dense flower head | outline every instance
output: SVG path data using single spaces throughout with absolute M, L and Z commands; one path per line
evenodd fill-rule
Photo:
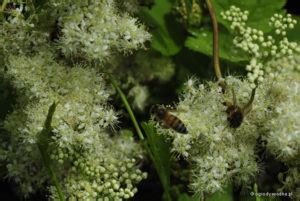
M 22 4 L 21 4 L 20 8 L 16 9 L 12 9 L 9 11 L 9 15 L 6 20 L 0 21 L 0 43 L 1 45 L 0 50 L 5 54 L 9 53 L 12 54 L 20 54 L 29 53 L 35 50 L 47 41 L 48 34 L 44 32 L 38 31 L 35 26 L 35 22 L 34 17 L 28 18 L 25 17 L 22 11 L 30 8 Z
M 293 29 L 297 22 L 294 18 L 293 20 L 291 14 L 288 14 L 285 16 L 275 13 L 270 19 L 269 24 L 270 26 L 275 28 L 276 29 L 275 33 L 278 35 L 282 35 L 285 36 L 286 34 L 286 30 L 289 29 Z
M 284 190 L 293 194 L 290 197 L 294 200 L 299 200 L 300 198 L 300 179 L 299 181 L 300 175 L 300 171 L 299 166 L 297 167 L 290 167 L 286 174 L 285 178 L 282 178 L 283 175 L 279 175 L 279 179 L 282 181 L 283 185 L 283 186 L 281 190 Z
M 272 60 L 288 56 L 291 57 L 296 52 L 300 52 L 299 46 L 294 42 L 290 42 L 286 36 L 286 29 L 293 29 L 295 24 L 296 24 L 296 20 L 292 19 L 290 13 L 285 16 L 279 14 L 275 14 L 271 17 L 269 25 L 274 28 L 275 35 L 276 33 L 280 37 L 275 37 L 270 34 L 266 35 L 263 31 L 253 28 L 247 26 L 246 23 L 248 18 L 249 12 L 247 11 L 243 11 L 235 6 L 231 6 L 229 10 L 222 12 L 221 15 L 223 19 L 229 21 L 231 24 L 230 28 L 235 31 L 237 35 L 233 40 L 233 44 L 246 52 L 250 55 L 250 64 L 245 67 L 248 72 L 247 77 L 252 84 L 252 88 L 255 88 L 258 83 L 262 82 L 265 76 L 265 64 Z
M 134 185 L 147 176 L 136 167 L 137 162 L 135 158 L 141 157 L 139 146 L 133 142 L 133 138 L 123 135 L 116 137 L 110 137 L 109 128 L 114 126 L 117 122 L 117 114 L 107 103 L 110 91 L 102 77 L 96 70 L 84 68 L 80 66 L 68 67 L 61 63 L 57 63 L 50 52 L 41 52 L 33 57 L 19 56 L 10 56 L 8 62 L 6 76 L 9 77 L 18 94 L 17 109 L 7 116 L 4 126 L 11 140 L 9 144 L 5 144 L 1 158 L 7 161 L 8 176 L 21 186 L 22 193 L 26 195 L 41 187 L 49 178 L 41 160 L 37 147 L 37 135 L 42 129 L 49 106 L 54 102 L 58 103 L 52 122 L 52 137 L 50 157 L 58 170 L 58 178 L 65 178 L 61 181 L 65 194 L 75 199 L 109 198 L 118 200 L 132 197 L 137 190 Z M 57 195 L 54 186 L 51 191 L 54 199 Z
M 285 162 L 289 164 L 291 163 L 295 164 L 299 156 L 300 150 L 300 109 L 299 105 L 300 99 L 300 80 L 298 71 L 293 73 L 283 74 L 278 78 L 274 84 L 275 88 L 277 91 L 278 101 L 279 103 L 275 109 L 274 116 L 270 121 L 266 123 L 266 126 L 269 131 L 267 147 L 276 157 Z
M 127 13 L 119 13 L 115 1 L 111 0 L 99 0 L 91 2 L 87 1 L 69 1 L 71 0 L 59 1 L 53 0 L 48 2 L 49 9 L 57 19 L 61 28 L 61 37 L 58 41 L 58 45 L 64 55 L 77 58 L 79 57 L 91 62 L 92 61 L 103 63 L 107 62 L 114 53 L 123 53 L 127 54 L 132 52 L 132 51 L 143 47 L 145 41 L 150 40 L 150 34 L 146 31 L 144 26 L 139 23 L 137 19 L 132 17 Z
M 240 183 L 244 184 L 250 181 L 257 172 L 259 168 L 255 160 L 255 148 L 256 140 L 259 136 L 263 122 L 267 121 L 269 112 L 267 108 L 271 105 L 275 104 L 274 99 L 269 98 L 269 94 L 270 82 L 265 81 L 264 85 L 259 86 L 256 97 L 258 101 L 255 101 L 249 114 L 245 114 L 244 119 L 240 127 L 236 128 L 231 128 L 227 119 L 226 107 L 221 103 L 233 100 L 231 90 L 223 95 L 217 83 L 199 84 L 194 78 L 187 81 L 185 89 L 177 106 L 174 114 L 180 118 L 187 127 L 188 133 L 185 135 L 177 133 L 171 129 L 165 129 L 158 126 L 158 132 L 168 136 L 173 139 L 172 151 L 195 163 L 192 169 L 193 173 L 192 188 L 196 191 L 211 193 L 215 192 L 223 188 L 226 183 L 233 179 Z M 233 77 L 227 77 L 226 82 L 234 89 L 236 96 L 238 105 L 242 107 L 248 102 L 251 92 L 250 83 L 246 80 L 243 81 Z
M 293 55 L 291 62 L 284 58 L 271 63 L 283 68 L 280 72 L 280 76 L 274 77 L 270 76 L 264 79 L 257 88 L 255 98 L 252 104 L 250 112 L 244 114 L 244 118 L 241 125 L 237 128 L 231 128 L 228 120 L 227 107 L 221 103 L 233 101 L 233 90 L 237 100 L 237 105 L 242 108 L 248 103 L 251 92 L 251 81 L 238 79 L 230 76 L 225 79 L 228 87 L 225 94 L 222 93 L 217 83 L 210 82 L 205 84 L 200 84 L 196 79 L 190 79 L 186 82 L 184 91 L 175 109 L 172 113 L 181 119 L 187 128 L 189 134 L 183 135 L 171 129 L 162 128 L 157 124 L 159 134 L 167 135 L 172 141 L 172 151 L 193 162 L 191 187 L 197 192 L 212 193 L 220 190 L 232 179 L 241 184 L 247 184 L 253 178 L 260 168 L 256 161 L 256 146 L 257 140 L 261 137 L 266 140 L 267 144 L 266 148 L 279 159 L 287 164 L 292 164 L 296 165 L 298 163 L 296 159 L 299 155 L 300 140 L 299 135 L 300 126 L 299 120 L 299 74 L 294 67 L 297 63 L 298 55 Z

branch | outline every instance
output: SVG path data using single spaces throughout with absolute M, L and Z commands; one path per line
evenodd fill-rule
M 3 12 L 4 12 L 5 9 L 8 2 L 8 0 L 4 0 L 1 6 L 1 10 L 0 11 Z

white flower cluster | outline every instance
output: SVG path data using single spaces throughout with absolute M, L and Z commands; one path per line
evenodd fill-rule
M 157 125 L 158 129 L 158 133 L 166 135 L 173 139 L 172 146 L 172 151 L 195 163 L 192 170 L 193 171 L 192 188 L 196 191 L 211 193 L 215 192 L 223 188 L 225 183 L 233 179 L 240 183 L 244 183 L 251 182 L 251 178 L 257 173 L 258 169 L 254 153 L 256 141 L 259 135 L 261 126 L 261 122 L 265 122 L 269 117 L 266 108 L 270 105 L 275 104 L 272 99 L 267 99 L 267 87 L 269 83 L 259 86 L 256 98 L 262 101 L 254 103 L 251 113 L 246 115 L 240 127 L 235 129 L 230 127 L 227 118 L 226 107 L 222 103 L 226 101 L 232 101 L 232 93 L 228 92 L 223 96 L 217 83 L 210 82 L 207 85 L 199 84 L 194 78 L 187 81 L 185 90 L 180 101 L 177 105 L 175 115 L 180 118 L 187 127 L 188 133 L 185 135 L 178 133 L 171 129 L 165 129 Z M 243 106 L 248 102 L 251 92 L 248 81 L 243 81 L 229 76 L 226 80 L 227 84 L 233 87 L 237 95 L 238 105 Z
M 51 0 L 49 3 L 49 11 L 57 16 L 62 27 L 62 35 L 58 43 L 64 55 L 75 58 L 79 57 L 89 61 L 94 61 L 102 63 L 107 62 L 114 53 L 131 53 L 132 51 L 143 47 L 144 42 L 150 40 L 150 34 L 146 32 L 145 27 L 138 22 L 137 19 L 130 16 L 126 13 L 120 13 L 118 12 L 116 3 L 112 0 L 80 1 L 73 1 L 67 0 L 63 1 Z
M 249 11 L 242 11 L 241 9 L 234 6 L 231 6 L 229 10 L 221 13 L 222 19 L 229 21 L 231 24 L 230 28 L 237 32 L 237 36 L 234 38 L 233 43 L 236 46 L 240 48 L 249 54 L 251 58 L 250 64 L 245 67 L 248 72 L 248 79 L 252 84 L 252 88 L 256 87 L 257 83 L 262 82 L 265 77 L 265 69 L 263 65 L 274 58 L 280 58 L 286 56 L 292 56 L 295 52 L 299 52 L 300 50 L 296 42 L 290 42 L 286 36 L 285 38 L 287 28 L 291 29 L 294 28 L 296 21 L 291 18 L 291 15 L 283 16 L 279 14 L 275 14 L 270 21 L 270 26 L 275 28 L 274 32 L 282 37 L 280 39 L 276 39 L 270 35 L 267 36 L 260 30 L 253 28 L 247 26 L 246 23 L 248 19 Z
M 288 192 L 292 192 L 291 199 L 294 200 L 299 200 L 300 198 L 300 179 L 299 181 L 300 175 L 300 171 L 299 166 L 297 167 L 298 166 L 290 168 L 289 168 L 288 172 L 287 170 L 286 177 L 283 179 L 282 177 L 281 179 L 283 183 L 283 189 Z
M 275 32 L 278 36 L 279 35 L 285 36 L 287 34 L 286 31 L 288 29 L 293 29 L 297 22 L 294 18 L 293 20 L 291 14 L 288 14 L 285 16 L 276 13 L 275 15 L 270 18 L 269 25 L 270 26 L 275 28 Z
M 278 78 L 274 84 L 276 89 L 280 89 L 281 93 L 277 100 L 279 103 L 274 112 L 275 112 L 274 117 L 266 124 L 268 129 L 270 132 L 268 136 L 268 142 L 267 146 L 269 150 L 273 153 L 281 160 L 288 163 L 297 163 L 297 158 L 299 157 L 300 149 L 300 109 L 299 105 L 300 99 L 300 77 L 299 73 L 295 72 L 286 75 L 282 75 Z
M 277 66 L 286 67 L 276 79 L 270 78 L 263 80 L 256 90 L 256 95 L 250 113 L 244 115 L 243 123 L 237 128 L 230 128 L 227 118 L 226 107 L 221 103 L 233 100 L 231 90 L 227 90 L 225 94 L 221 93 L 218 84 L 209 82 L 207 85 L 199 84 L 195 79 L 189 79 L 185 85 L 185 89 L 182 97 L 176 107 L 175 115 L 180 118 L 187 127 L 188 133 L 185 135 L 178 133 L 171 129 L 162 128 L 157 124 L 158 132 L 172 138 L 172 151 L 193 162 L 192 170 L 193 176 L 191 183 L 192 188 L 196 191 L 207 193 L 212 193 L 218 191 L 224 187 L 228 181 L 233 180 L 239 183 L 244 183 L 251 182 L 251 178 L 259 171 L 260 167 L 255 160 L 256 156 L 255 151 L 258 137 L 263 137 L 267 142 L 267 149 L 279 159 L 283 162 L 289 165 L 295 165 L 299 164 L 300 133 L 299 114 L 300 110 L 299 105 L 300 98 L 299 93 L 300 87 L 299 72 L 294 72 L 298 56 L 294 55 L 292 62 L 287 62 L 287 59 L 277 60 Z M 231 77 L 227 77 L 226 82 L 232 87 L 235 92 L 237 100 L 237 104 L 242 107 L 248 102 L 251 92 L 249 88 L 250 81 L 242 81 L 236 78 Z
M 4 142 L 6 148 L 1 151 L 3 159 L 7 162 L 8 176 L 14 180 L 21 188 L 23 195 L 27 195 L 39 188 L 49 179 L 47 171 L 43 166 L 37 146 L 37 134 L 43 129 L 43 125 L 49 107 L 54 101 L 58 103 L 52 122 L 52 138 L 50 153 L 52 164 L 57 169 L 57 173 L 65 194 L 75 199 L 84 200 L 100 198 L 107 198 L 117 200 L 131 198 L 137 190 L 135 184 L 142 180 L 146 175 L 137 169 L 135 158 L 139 157 L 141 152 L 139 146 L 134 143 L 133 139 L 123 135 L 119 137 L 111 137 L 107 129 L 115 125 L 117 121 L 117 113 L 107 104 L 109 92 L 101 75 L 95 70 L 77 66 L 70 68 L 56 62 L 50 52 L 42 52 L 32 57 L 22 56 L 9 56 L 6 75 L 10 79 L 18 93 L 18 106 L 5 120 L 4 127 L 7 131 L 10 139 L 9 145 Z M 57 195 L 53 186 L 52 193 L 54 200 Z
M 35 25 L 32 18 L 25 19 L 25 18 L 22 12 L 22 9 L 12 10 L 8 17 L 7 21 L 0 22 L 0 45 L 1 43 L 0 49 L 3 53 L 18 54 L 18 53 L 22 54 L 34 51 L 44 43 L 47 41 L 47 34 L 39 31 L 35 30 Z

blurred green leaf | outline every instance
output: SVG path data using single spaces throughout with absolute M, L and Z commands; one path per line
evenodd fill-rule
M 188 37 L 185 43 L 185 46 L 194 51 L 202 53 L 209 56 L 212 56 L 213 40 L 213 34 L 211 30 L 209 29 L 200 29 L 202 30 L 196 32 L 192 32 L 192 36 Z M 227 32 L 220 32 L 219 35 L 219 46 L 220 58 L 231 61 L 232 62 L 237 62 L 244 61 L 248 60 L 246 53 L 235 47 L 232 42 L 234 37 Z
M 207 198 L 206 201 L 234 201 L 233 192 L 233 188 L 232 184 L 228 185 L 227 186 L 223 191 L 217 192 Z
M 170 191 L 170 171 L 171 167 L 170 158 L 170 153 L 169 146 L 162 135 L 158 135 L 155 128 L 153 124 L 143 122 L 142 124 L 142 128 L 143 128 L 147 138 L 147 142 L 149 146 L 149 153 L 153 161 L 154 165 L 156 169 L 161 182 L 164 189 L 164 198 L 169 201 L 171 200 Z
M 293 18 L 297 20 L 297 24 L 296 24 L 294 29 L 288 31 L 287 33 L 287 37 L 288 37 L 290 41 L 300 42 L 300 36 L 299 38 L 300 34 L 300 16 L 293 16 Z
M 140 17 L 145 21 L 156 28 L 153 30 L 152 35 L 151 47 L 162 54 L 166 56 L 169 56 L 177 54 L 180 51 L 181 47 L 176 43 L 178 40 L 174 40 L 174 36 L 179 33 L 176 34 L 175 25 L 170 26 L 169 22 L 168 22 L 167 18 L 170 14 L 172 10 L 172 4 L 170 0 L 155 0 L 155 4 L 151 9 L 145 8 L 142 9 L 140 13 Z M 170 21 L 174 21 L 173 17 Z
M 199 201 L 200 199 L 200 195 L 196 194 L 196 195 L 191 196 L 185 193 L 183 194 L 181 194 L 178 199 L 178 201 Z
M 248 22 L 247 24 L 251 27 L 259 29 L 266 32 L 271 30 L 271 29 L 268 25 L 269 18 L 275 13 L 280 13 L 285 12 L 281 9 L 285 6 L 286 0 L 241 0 L 212 0 L 212 3 L 216 12 L 218 22 L 224 25 L 229 29 L 229 24 L 228 22 L 223 20 L 221 16 L 221 12 L 227 10 L 228 10 L 231 5 L 235 5 L 243 10 L 248 10 L 249 12 L 249 17 Z

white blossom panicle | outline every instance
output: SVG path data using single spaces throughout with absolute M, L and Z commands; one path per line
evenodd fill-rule
M 297 23 L 297 22 L 294 18 L 293 20 L 291 14 L 287 14 L 286 16 L 281 15 L 283 14 L 278 14 L 276 13 L 270 18 L 269 25 L 270 26 L 275 28 L 275 32 L 278 36 L 279 35 L 285 36 L 287 34 L 286 30 L 289 29 L 293 29 Z
M 231 23 L 230 28 L 235 31 L 237 35 L 233 40 L 233 44 L 248 53 L 250 57 L 250 63 L 246 67 L 248 80 L 252 83 L 250 87 L 254 88 L 257 86 L 257 83 L 261 83 L 266 76 L 265 64 L 274 59 L 281 58 L 287 56 L 291 56 L 296 52 L 300 52 L 298 45 L 294 42 L 290 42 L 286 36 L 287 29 L 293 29 L 295 24 L 296 24 L 296 20 L 292 19 L 290 13 L 285 16 L 279 14 L 275 14 L 271 17 L 269 25 L 274 28 L 274 32 L 281 37 L 275 38 L 271 35 L 266 35 L 263 31 L 253 28 L 247 26 L 246 23 L 248 19 L 249 11 L 243 11 L 239 8 L 235 6 L 231 6 L 229 10 L 222 12 L 221 15 L 224 19 Z
M 146 31 L 144 26 L 135 18 L 131 17 L 128 13 L 119 13 L 116 4 L 113 0 L 98 0 L 90 2 L 86 1 L 72 1 L 68 0 L 64 1 L 51 0 L 48 4 L 51 11 L 51 15 L 55 15 L 59 20 L 59 22 L 62 26 L 62 35 L 58 42 L 58 44 L 63 54 L 69 57 L 82 58 L 88 61 L 94 61 L 102 63 L 106 63 L 116 52 L 124 54 L 132 53 L 130 52 L 144 47 L 144 42 L 150 40 L 150 34 Z
M 274 116 L 270 121 L 266 123 L 266 126 L 269 131 L 267 148 L 278 158 L 282 161 L 291 164 L 295 164 L 299 163 L 297 160 L 299 156 L 300 150 L 300 108 L 299 104 L 300 100 L 300 75 L 296 72 L 291 72 L 293 73 L 283 74 L 277 78 L 274 87 L 275 91 L 277 100 L 279 103 L 275 109 L 274 107 Z
M 174 113 L 180 119 L 181 119 L 187 128 L 189 134 L 183 135 L 171 129 L 162 128 L 157 124 L 158 133 L 165 135 L 173 139 L 172 146 L 172 151 L 195 163 L 192 168 L 193 176 L 191 183 L 192 189 L 198 192 L 212 193 L 221 190 L 227 182 L 233 179 L 239 183 L 248 184 L 255 175 L 259 169 L 255 160 L 255 148 L 256 140 L 259 135 L 259 131 L 260 127 L 258 123 L 267 119 L 267 113 L 265 107 L 271 104 L 270 100 L 263 100 L 266 96 L 266 86 L 261 86 L 257 91 L 257 95 L 258 99 L 263 99 L 261 102 L 255 102 L 252 111 L 244 119 L 240 127 L 235 129 L 230 127 L 227 118 L 226 107 L 222 103 L 226 101 L 232 101 L 232 94 L 228 92 L 223 96 L 217 83 L 210 82 L 206 84 L 201 84 L 196 80 L 192 78 L 186 82 L 184 91 Z M 248 102 L 251 92 L 248 81 L 242 81 L 233 77 L 229 77 L 225 79 L 229 86 L 233 86 L 237 96 L 238 104 L 242 106 Z
M 294 77 L 288 79 L 284 76 L 279 80 L 275 80 L 271 78 L 264 79 L 256 90 L 256 95 L 250 112 L 245 114 L 241 125 L 237 128 L 231 128 L 227 119 L 228 115 L 226 112 L 227 107 L 221 103 L 233 100 L 231 90 L 227 90 L 223 95 L 217 83 L 210 82 L 206 84 L 200 84 L 196 79 L 190 79 L 186 82 L 184 91 L 174 113 L 177 117 L 181 119 L 187 128 L 189 134 L 183 135 L 171 129 L 162 128 L 157 124 L 158 133 L 165 135 L 172 139 L 172 151 L 176 154 L 182 155 L 185 159 L 193 162 L 192 170 L 193 176 L 191 182 L 192 189 L 197 192 L 212 193 L 221 190 L 228 182 L 233 180 L 240 184 L 250 184 L 252 179 L 259 172 L 260 168 L 256 161 L 256 147 L 257 139 L 261 136 L 267 140 L 267 147 L 270 152 L 285 162 L 292 163 L 298 155 L 300 146 L 299 129 L 299 108 L 297 104 L 299 101 L 299 75 L 295 73 Z M 242 107 L 247 104 L 251 95 L 250 81 L 246 80 L 241 80 L 230 76 L 226 78 L 226 82 L 235 92 L 238 106 Z M 294 78 L 298 76 L 298 80 Z
M 35 29 L 34 18 L 29 18 L 25 19 L 24 13 L 22 13 L 23 5 L 21 8 L 17 10 L 11 10 L 7 20 L 0 22 L 0 51 L 6 54 L 22 54 L 29 53 L 33 51 L 38 49 L 43 44 L 47 41 L 48 33 L 40 32 Z
M 65 194 L 76 200 L 93 200 L 105 198 L 118 200 L 131 198 L 137 191 L 135 185 L 147 176 L 136 167 L 137 163 L 136 158 L 141 157 L 141 151 L 138 145 L 134 143 L 133 139 L 124 135 L 113 137 L 108 133 L 108 128 L 114 126 L 117 122 L 117 114 L 107 103 L 110 94 L 102 77 L 96 70 L 85 68 L 80 66 L 68 67 L 56 62 L 50 52 L 42 52 L 32 57 L 20 56 L 9 56 L 6 75 L 10 79 L 17 92 L 18 100 L 16 110 L 8 115 L 4 123 L 4 127 L 10 137 L 10 144 L 4 143 L 3 157 L 7 163 L 8 176 L 20 186 L 23 194 L 27 195 L 39 188 L 49 179 L 47 171 L 43 166 L 37 146 L 37 134 L 43 129 L 43 125 L 49 107 L 54 101 L 58 103 L 51 125 L 53 129 L 50 156 L 54 166 L 58 169 L 57 173 Z M 55 188 L 51 187 L 51 196 L 55 201 L 57 196 Z

